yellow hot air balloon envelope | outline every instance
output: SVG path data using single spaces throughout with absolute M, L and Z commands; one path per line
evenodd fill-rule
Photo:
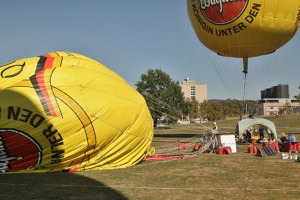
M 0 172 L 20 172 L 24 173 L 35 172 L 74 171 L 78 170 L 123 168 L 134 165 L 144 160 L 148 152 L 153 136 L 153 123 L 150 113 L 143 97 L 121 77 L 101 64 L 89 58 L 75 53 L 61 52 L 53 52 L 42 56 L 18 60 L 7 64 L 0 67 L 0 164 Z
M 187 0 L 188 11 L 191 23 L 198 38 L 206 47 L 220 55 L 229 57 L 244 58 L 244 64 L 247 68 L 247 58 L 252 57 L 259 56 L 271 53 L 285 44 L 295 35 L 299 27 L 300 15 L 300 0 Z

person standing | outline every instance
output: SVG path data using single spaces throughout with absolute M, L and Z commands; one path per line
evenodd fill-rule
M 214 124 L 213 129 L 214 133 L 217 134 L 218 132 L 218 127 L 216 122 L 212 123 Z
M 252 140 L 251 140 L 253 133 L 253 128 L 252 127 L 248 127 L 246 130 L 246 134 L 247 138 L 246 136 L 246 140 L 248 143 L 252 143 Z
M 264 128 L 261 126 L 259 129 L 259 140 L 263 140 L 264 138 Z

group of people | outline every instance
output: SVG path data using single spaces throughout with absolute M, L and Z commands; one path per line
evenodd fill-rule
M 260 129 L 253 129 L 252 127 L 248 127 L 243 135 L 242 142 L 255 143 L 260 143 L 265 139 L 265 130 L 262 126 L 258 128 Z M 275 139 L 274 134 L 269 128 L 266 131 L 268 134 L 269 140 L 272 141 Z
M 295 143 L 296 142 L 296 138 L 295 137 L 292 133 L 288 133 L 287 136 L 284 132 L 283 134 L 282 132 L 281 137 L 278 143 L 280 150 L 283 151 L 284 149 L 284 143 L 287 142 Z
M 260 127 L 258 130 L 251 127 L 250 127 L 246 129 L 244 134 L 240 141 L 240 142 L 253 143 L 261 143 L 265 141 L 265 140 L 270 141 L 275 141 L 275 138 L 273 133 L 267 127 L 266 131 L 263 127 Z M 279 146 L 280 150 L 283 150 L 284 148 L 284 143 L 287 142 L 295 143 L 296 142 L 296 138 L 295 137 L 292 133 L 288 133 L 287 136 L 284 132 L 283 134 L 282 132 L 281 137 L 278 141 Z M 269 139 L 265 138 L 265 132 L 267 132 Z
M 296 142 L 296 138 L 295 137 L 292 133 L 288 133 L 287 137 L 285 133 L 282 133 L 281 136 L 280 140 L 283 144 L 285 141 L 292 142 Z

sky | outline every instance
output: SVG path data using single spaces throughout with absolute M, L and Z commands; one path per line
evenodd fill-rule
M 300 71 L 299 61 L 300 37 L 300 32 L 285 46 L 272 55 L 261 58 L 250 60 L 248 77 L 245 83 L 242 67 L 241 60 L 221 58 L 208 50 L 197 38 L 188 18 L 186 0 L 83 0 L 54 0 L 50 1 L 32 0 L 12 0 L 2 2 L 0 9 L 0 23 L 1 27 L 0 36 L 0 66 L 19 59 L 38 56 L 55 51 L 65 51 L 78 53 L 98 61 L 118 74 L 134 87 L 135 83 L 140 79 L 141 74 L 146 74 L 148 69 L 160 69 L 169 74 L 173 81 L 182 82 L 185 77 L 207 86 L 208 99 L 244 99 L 259 99 L 261 90 L 280 84 L 289 84 L 290 98 L 300 93 L 299 87 L 300 83 L 299 79 Z

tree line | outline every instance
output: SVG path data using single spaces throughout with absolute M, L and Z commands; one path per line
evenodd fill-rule
M 169 120 L 177 121 L 177 119 L 185 119 L 193 121 L 194 119 L 198 119 L 201 121 L 214 121 L 224 119 L 227 117 L 232 117 L 241 116 L 247 114 L 251 115 L 255 114 L 256 101 L 227 100 L 222 100 L 198 102 L 197 100 L 192 100 L 188 98 L 185 98 L 178 81 L 173 81 L 169 75 L 160 69 L 149 69 L 146 73 L 141 75 L 136 85 L 135 83 L 137 91 L 143 95 L 146 101 L 155 125 L 157 125 L 159 119 L 163 116 L 167 116 Z

